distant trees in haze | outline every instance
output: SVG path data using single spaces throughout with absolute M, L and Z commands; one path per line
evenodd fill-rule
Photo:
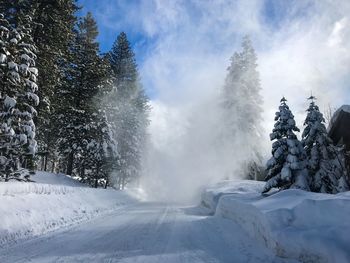
M 231 59 L 231 63 L 229 67 L 224 86 L 221 95 L 220 101 L 222 116 L 221 120 L 223 129 L 220 135 L 221 147 L 225 149 L 223 154 L 228 154 L 235 167 L 239 166 L 239 170 L 230 168 L 229 173 L 244 173 L 246 177 L 253 179 L 261 179 L 260 176 L 262 165 L 261 149 L 262 133 L 262 108 L 263 100 L 260 93 L 261 89 L 260 78 L 257 68 L 257 57 L 251 41 L 248 36 L 244 36 L 242 43 L 242 50 L 239 52 L 235 52 Z

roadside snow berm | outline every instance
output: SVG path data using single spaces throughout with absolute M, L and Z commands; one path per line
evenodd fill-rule
M 263 183 L 250 181 L 248 185 L 245 181 L 228 181 L 225 186 L 221 184 L 216 188 L 212 187 L 201 196 L 219 196 L 214 215 L 229 219 L 240 225 L 248 234 L 275 251 L 277 256 L 296 259 L 302 262 L 329 262 L 346 263 L 350 262 L 350 192 L 340 193 L 336 195 L 312 193 L 300 190 L 285 190 L 266 197 L 261 196 L 259 189 L 263 188 Z
M 1 217 L 0 232 L 0 247 L 5 246 L 13 242 L 23 239 L 41 235 L 60 228 L 70 226 L 88 220 L 102 214 L 107 214 L 137 201 L 128 191 L 118 191 L 111 189 L 96 189 L 87 187 L 72 179 L 64 175 L 58 175 L 40 172 L 32 178 L 38 183 L 9 182 L 0 184 L 0 213 Z

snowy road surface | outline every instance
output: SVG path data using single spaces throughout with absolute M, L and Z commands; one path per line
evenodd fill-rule
M 242 229 L 231 221 L 219 218 L 196 215 L 191 209 L 156 203 L 140 203 L 94 219 L 74 227 L 63 229 L 37 238 L 22 242 L 0 250 L 0 262 L 81 262 L 149 262 L 153 263 L 160 262 L 178 262 L 182 263 L 189 262 L 193 263 L 198 262 L 293 262 L 275 257 L 271 251 L 259 245 L 254 240 L 250 239 Z

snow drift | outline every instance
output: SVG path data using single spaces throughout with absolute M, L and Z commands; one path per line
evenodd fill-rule
M 274 250 L 278 256 L 296 259 L 302 262 L 350 262 L 350 222 L 348 218 L 350 214 L 350 192 L 342 193 L 335 195 L 311 193 L 300 190 L 287 190 L 276 193 L 268 197 L 263 197 L 260 193 L 265 183 L 249 181 L 230 181 L 211 187 L 202 194 L 202 204 L 210 208 L 215 215 L 230 219 L 237 223 L 252 236 L 268 247 Z
M 57 175 L 46 173 L 40 173 L 32 177 L 33 180 L 46 182 L 48 183 L 30 183 L 10 182 L 0 184 L 0 213 L 1 217 L 0 232 L 0 246 L 21 239 L 40 235 L 53 230 L 87 220 L 101 214 L 110 212 L 137 201 L 130 193 L 118 191 L 110 189 L 94 189 L 85 187 L 76 181 L 64 175 Z

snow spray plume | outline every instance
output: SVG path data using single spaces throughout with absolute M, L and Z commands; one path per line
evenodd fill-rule
M 129 25 L 136 32 L 140 32 L 152 42 L 144 53 L 145 44 L 135 45 L 135 54 L 144 54 L 140 68 L 141 79 L 147 89 L 158 96 L 153 102 L 152 121 L 150 129 L 153 144 L 149 149 L 148 164 L 143 184 L 150 194 L 160 198 L 171 196 L 175 199 L 190 196 L 200 186 L 222 178 L 222 168 L 210 157 L 215 156 L 211 140 L 213 130 L 201 125 L 216 119 L 215 103 L 213 102 L 224 82 L 228 60 L 239 47 L 242 36 L 246 34 L 251 36 L 258 55 L 263 97 L 264 98 L 265 141 L 268 145 L 268 134 L 273 126 L 273 118 L 279 99 L 283 95 L 289 99 L 289 104 L 294 113 L 297 125 L 301 128 L 305 115 L 305 96 L 309 95 L 311 89 L 318 95 L 320 108 L 326 105 L 338 106 L 348 102 L 349 95 L 348 86 L 350 63 L 350 14 L 350 2 L 341 0 L 329 1 L 263 1 L 257 0 L 207 1 L 141 1 L 138 6 L 130 7 L 132 1 L 119 1 L 118 7 L 113 0 L 106 6 L 99 5 L 98 18 L 101 26 L 120 32 L 124 25 Z M 118 16 L 114 12 L 121 12 L 124 16 Z

